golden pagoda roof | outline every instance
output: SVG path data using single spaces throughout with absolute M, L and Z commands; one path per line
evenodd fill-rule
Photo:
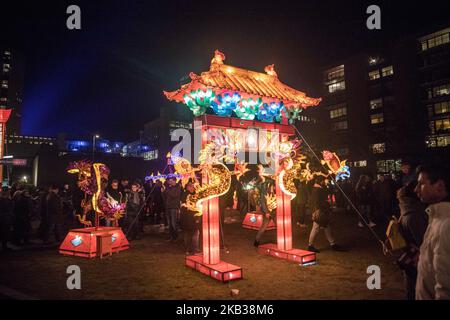
M 198 75 L 192 72 L 190 74 L 191 82 L 182 86 L 181 88 L 175 91 L 169 92 L 163 91 L 167 98 L 179 102 L 183 102 L 184 95 L 192 90 L 203 89 L 212 89 L 217 93 L 225 91 L 239 92 L 241 95 L 256 98 L 262 98 L 265 100 L 275 100 L 282 101 L 286 107 L 292 106 L 304 108 L 311 106 L 317 106 L 320 102 L 322 98 L 315 98 L 307 97 L 305 93 L 292 88 L 281 82 L 278 78 L 273 65 L 265 66 L 265 73 L 256 72 L 224 64 L 225 56 L 221 51 L 216 50 L 210 66 L 210 70 L 202 73 Z

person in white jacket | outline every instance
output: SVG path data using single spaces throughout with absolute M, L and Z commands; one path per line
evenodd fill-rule
M 429 219 L 428 224 L 420 250 L 418 265 L 418 273 L 416 287 L 416 300 L 450 300 L 450 191 L 450 169 L 433 166 L 423 166 L 418 168 L 418 183 L 415 190 L 421 201 L 430 205 L 426 210 Z

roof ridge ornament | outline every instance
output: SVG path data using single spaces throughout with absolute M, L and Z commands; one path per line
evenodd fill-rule
M 190 72 L 189 75 L 190 79 L 193 80 L 197 80 L 200 76 L 193 72 Z
M 277 78 L 278 78 L 278 76 L 275 70 L 274 65 L 275 64 L 273 64 L 266 66 L 264 69 L 264 70 L 268 75 L 273 76 Z
M 224 64 L 223 62 L 225 59 L 225 54 L 220 51 L 217 48 L 214 53 L 214 56 L 211 62 L 210 70 L 212 70 L 216 69 L 219 65 L 223 65 Z

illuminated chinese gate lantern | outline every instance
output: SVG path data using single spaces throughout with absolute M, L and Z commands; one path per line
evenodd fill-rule
M 287 140 L 295 135 L 295 128 L 290 125 L 298 118 L 301 111 L 311 106 L 317 106 L 322 99 L 308 97 L 303 93 L 284 84 L 280 81 L 273 65 L 266 66 L 264 74 L 223 64 L 226 56 L 217 49 L 210 65 L 210 70 L 200 74 L 190 73 L 191 81 L 177 90 L 171 92 L 163 91 L 167 99 L 187 105 L 201 124 L 203 146 L 209 137 L 204 132 L 209 129 L 218 129 L 223 131 L 229 144 L 244 151 L 263 151 L 256 136 L 249 134 L 250 145 L 246 146 L 238 142 L 233 142 L 233 137 L 239 136 L 241 131 L 249 132 L 255 128 L 279 133 L 274 139 L 278 143 Z M 219 247 L 219 218 L 218 197 L 203 202 L 203 253 L 199 255 L 186 257 L 186 265 L 219 280 L 226 281 L 242 278 L 242 272 L 241 268 L 221 261 Z M 278 184 L 276 184 L 277 208 L 277 244 L 260 246 L 259 252 L 303 264 L 307 264 L 315 261 L 315 254 L 307 251 L 292 249 L 291 197 L 283 192 Z M 206 115 L 209 108 L 217 115 Z M 209 183 L 204 179 L 202 183 Z

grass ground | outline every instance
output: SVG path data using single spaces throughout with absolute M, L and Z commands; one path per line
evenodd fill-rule
M 320 234 L 316 247 L 323 250 L 318 255 L 318 265 L 302 267 L 295 264 L 258 254 L 252 245 L 256 231 L 244 229 L 237 223 L 225 225 L 225 241 L 230 253 L 222 252 L 222 260 L 241 266 L 244 271 L 244 279 L 226 284 L 221 283 L 184 266 L 184 249 L 181 239 L 176 243 L 167 243 L 165 234 L 147 233 L 142 240 L 131 242 L 131 249 L 106 258 L 89 260 L 76 257 L 67 257 L 59 255 L 56 248 L 25 250 L 0 255 L 0 285 L 7 287 L 40 299 L 403 299 L 402 275 L 392 258 L 383 256 L 380 247 L 368 230 L 357 228 L 355 216 L 337 212 L 334 217 L 334 233 L 339 243 L 347 247 L 349 252 L 336 252 L 329 250 L 323 232 Z M 66 286 L 66 267 L 74 264 L 81 267 L 82 290 L 68 290 Z M 367 275 L 366 270 L 369 265 L 378 265 L 381 269 L 381 290 L 368 290 L 366 285 Z M 294 248 L 306 248 L 310 228 L 300 229 L 296 227 L 294 231 Z M 274 242 L 276 238 L 276 231 L 268 231 L 262 242 Z M 230 289 L 239 289 L 239 296 L 232 298 L 230 294 Z

